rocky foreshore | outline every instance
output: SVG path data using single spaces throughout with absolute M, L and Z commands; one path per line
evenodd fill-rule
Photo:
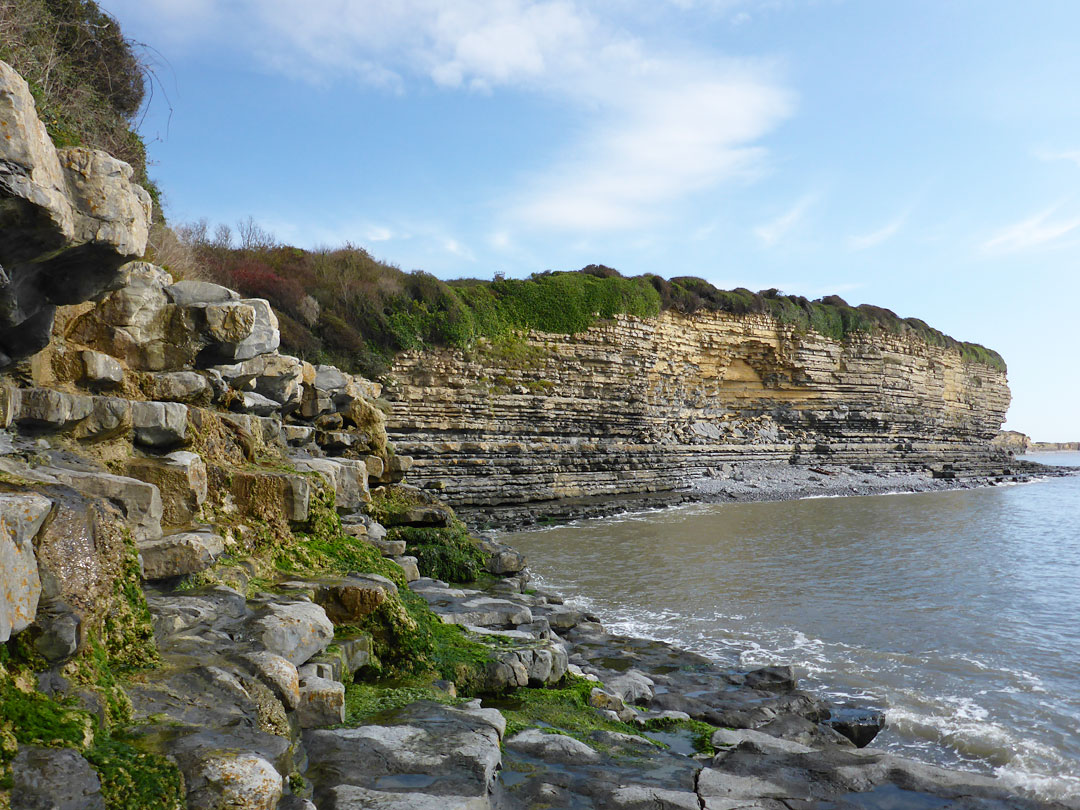
M 553 594 L 533 590 L 523 555 L 489 537 L 477 537 L 435 493 L 406 483 L 413 462 L 389 444 L 379 383 L 281 353 L 277 318 L 267 302 L 132 259 L 143 254 L 149 205 L 127 166 L 100 152 L 53 149 L 24 81 L 0 65 L 0 454 L 0 810 L 285 810 L 585 808 L 803 809 L 908 807 L 1075 808 L 1016 796 L 985 777 L 946 771 L 865 748 L 885 720 L 873 707 L 834 707 L 800 690 L 791 668 L 731 669 L 660 642 L 618 637 Z

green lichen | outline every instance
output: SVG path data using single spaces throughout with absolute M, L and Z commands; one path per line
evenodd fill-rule
M 154 637 L 152 619 L 141 584 L 141 573 L 137 548 L 130 532 L 125 531 L 123 535 L 123 559 L 113 585 L 113 604 L 105 619 L 102 631 L 102 642 L 111 668 L 121 671 L 131 671 L 145 669 L 160 664 L 160 656 Z
M 450 526 L 445 528 L 420 528 L 402 527 L 389 530 L 388 540 L 405 540 L 410 555 L 417 557 L 418 568 L 422 576 L 458 583 L 474 582 L 485 571 L 486 555 L 478 547 L 462 522 L 454 518 Z
M 417 701 L 431 701 L 451 705 L 462 703 L 465 698 L 454 698 L 448 693 L 431 687 L 429 683 L 421 678 L 387 684 L 350 683 L 346 686 L 345 709 L 346 714 L 345 725 L 355 726 L 379 722 L 389 714 Z
M 508 692 L 504 698 L 490 702 L 495 707 L 501 710 L 507 721 L 506 737 L 528 728 L 541 727 L 559 731 L 589 744 L 595 744 L 587 737 L 592 731 L 601 730 L 641 736 L 641 731 L 634 726 L 605 718 L 594 708 L 588 705 L 588 696 L 597 683 L 567 674 L 559 688 L 519 688 Z
M 419 499 L 407 490 L 400 487 L 389 486 L 380 488 L 372 494 L 372 500 L 365 507 L 366 513 L 380 523 L 388 524 L 393 522 L 411 508 L 419 504 Z
M 692 740 L 695 751 L 712 756 L 717 750 L 711 740 L 718 727 L 702 721 L 681 719 L 663 718 L 652 718 L 646 722 L 644 727 L 646 731 L 664 731 L 683 730 L 689 732 L 692 736 Z
M 186 806 L 182 777 L 176 765 L 161 755 L 142 751 L 122 739 L 105 737 L 97 741 L 84 755 L 100 776 L 102 795 L 109 810 L 181 810 Z

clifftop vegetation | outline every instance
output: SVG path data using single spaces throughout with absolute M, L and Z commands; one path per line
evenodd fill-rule
M 767 314 L 800 330 L 813 330 L 838 340 L 860 333 L 913 335 L 929 344 L 956 348 L 966 360 L 1005 370 L 1005 364 L 999 354 L 977 344 L 959 342 L 916 318 L 901 318 L 889 310 L 869 305 L 851 306 L 835 295 L 813 301 L 777 291 L 720 290 L 701 278 L 679 277 L 668 280 L 652 274 L 626 278 L 611 268 L 593 264 L 578 271 L 536 273 L 526 279 L 463 280 L 443 281 L 421 270 L 407 273 L 357 247 L 306 251 L 279 244 L 250 220 L 240 225 L 240 248 L 232 247 L 232 231 L 222 226 L 211 236 L 204 223 L 179 230 L 189 266 L 249 296 L 268 298 L 277 312 L 281 323 L 283 348 L 308 360 L 328 362 L 375 377 L 385 372 L 394 353 L 429 346 L 470 347 L 479 337 L 499 341 L 527 328 L 566 335 L 580 332 L 599 320 L 622 314 L 650 317 L 671 309 L 689 316 L 701 311 Z
M 0 0 L 0 58 L 18 71 L 29 84 L 39 115 L 57 147 L 84 146 L 103 150 L 133 166 L 136 180 L 156 197 L 156 190 L 146 174 L 146 148 L 135 127 L 147 90 L 148 71 L 129 39 L 125 38 L 116 21 L 91 0 Z

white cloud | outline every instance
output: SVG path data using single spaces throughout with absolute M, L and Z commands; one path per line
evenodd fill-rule
M 221 46 L 245 53 L 268 69 L 319 83 L 346 76 L 404 93 L 418 82 L 489 93 L 505 88 L 541 93 L 582 117 L 582 124 L 551 165 L 516 180 L 518 186 L 500 205 L 514 225 L 575 230 L 634 228 L 658 220 L 665 205 L 754 169 L 761 164 L 766 152 L 757 142 L 793 112 L 793 100 L 767 66 L 661 51 L 604 18 L 605 4 L 580 0 L 384 0 L 322 0 L 300 3 L 291 0 L 235 0 L 227 4 L 197 0 L 188 19 L 177 21 L 177 30 L 206 47 Z M 176 18 L 179 0 L 106 0 L 110 9 L 131 16 Z
M 714 66 L 652 63 L 638 80 L 609 95 L 609 111 L 557 166 L 526 185 L 512 209 L 516 219 L 531 225 L 581 230 L 637 228 L 655 220 L 661 206 L 753 169 L 763 158 L 765 150 L 752 144 L 790 113 L 788 94 L 767 83 L 738 73 L 726 75 Z
M 766 247 L 771 247 L 778 243 L 783 237 L 802 221 L 807 212 L 817 201 L 817 195 L 808 194 L 799 199 L 793 206 L 773 220 L 759 225 L 754 229 L 754 233 Z
M 1077 230 L 1080 226 L 1080 217 L 1053 219 L 1060 206 L 1053 206 L 1026 219 L 1005 227 L 982 244 L 982 252 L 989 254 L 996 254 L 1016 252 L 1049 244 Z
M 851 236 L 848 240 L 849 248 L 854 251 L 859 251 L 878 246 L 896 235 L 903 227 L 906 222 L 908 214 L 904 213 L 878 229 L 865 234 Z

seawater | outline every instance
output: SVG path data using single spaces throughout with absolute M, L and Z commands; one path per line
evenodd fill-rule
M 1009 784 L 1048 799 L 1080 796 L 1080 476 L 983 489 L 761 503 L 686 506 L 509 534 L 505 540 L 526 553 L 541 582 L 597 614 L 611 631 L 667 640 L 725 662 L 747 667 L 790 662 L 797 667 L 804 687 L 838 701 L 879 705 L 887 710 L 888 725 L 873 746 L 949 767 L 995 773 Z M 1043 463 L 1080 465 L 1080 454 L 1056 453 L 1031 457 Z

